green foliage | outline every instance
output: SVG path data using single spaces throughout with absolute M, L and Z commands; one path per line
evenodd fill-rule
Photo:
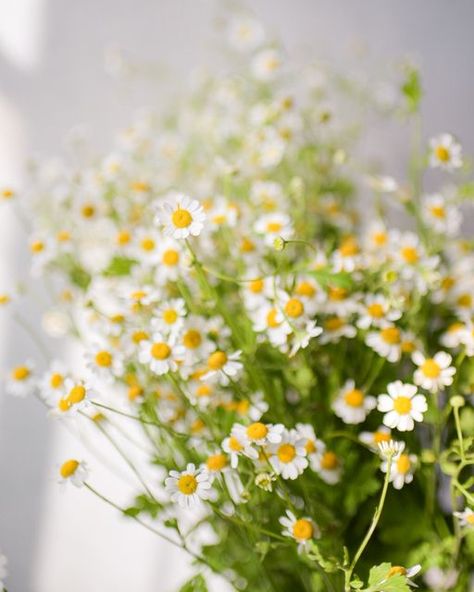
M 193 577 L 180 588 L 179 592 L 208 592 L 207 584 L 204 578 L 205 577 L 200 574 Z
M 418 112 L 423 92 L 421 85 L 421 81 L 419 72 L 414 66 L 407 66 L 405 72 L 405 78 L 402 84 L 401 89 L 403 95 L 406 101 L 407 111 L 410 113 Z

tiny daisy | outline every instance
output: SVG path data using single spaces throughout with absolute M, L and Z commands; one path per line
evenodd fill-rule
M 291 238 L 293 231 L 290 218 L 286 214 L 279 212 L 271 212 L 273 213 L 266 214 L 257 219 L 254 226 L 255 232 L 263 237 L 265 243 L 269 246 L 273 246 L 275 239 L 281 238 L 287 240 Z
M 5 380 L 5 387 L 8 394 L 18 397 L 25 397 L 33 393 L 36 387 L 37 379 L 34 373 L 34 366 L 32 362 L 28 361 L 23 364 L 16 366 L 10 370 L 9 376 Z
M 186 258 L 182 252 L 178 242 L 170 238 L 161 239 L 157 249 L 157 259 L 155 271 L 155 278 L 158 284 L 162 285 L 169 281 L 176 281 L 182 271 L 183 265 L 185 264 Z
M 78 380 L 70 378 L 66 378 L 64 382 L 64 390 L 57 392 L 57 398 L 52 409 L 53 416 L 62 417 L 73 416 L 79 411 L 88 407 L 88 400 L 91 396 L 93 392 L 89 383 L 82 380 Z
M 375 432 L 362 431 L 359 435 L 359 440 L 366 445 L 370 447 L 373 451 L 378 451 L 379 444 L 383 442 L 389 442 L 391 439 L 391 430 L 385 426 L 379 426 Z
M 416 455 L 410 454 L 404 451 L 405 449 L 405 443 L 401 442 L 399 445 L 399 451 L 392 459 L 390 475 L 390 480 L 393 484 L 394 488 L 398 490 L 402 488 L 405 483 L 410 484 L 413 479 L 413 473 L 416 465 L 417 459 Z M 382 472 L 386 473 L 388 468 L 388 460 L 383 460 L 381 467 Z
M 111 349 L 104 347 L 98 344 L 94 344 L 85 354 L 86 365 L 95 377 L 96 376 L 105 382 L 112 382 L 115 376 L 120 376 L 123 372 L 123 363 L 119 354 Z
M 474 511 L 470 508 L 466 508 L 461 512 L 453 512 L 453 515 L 458 519 L 461 526 L 463 527 L 474 528 Z
M 140 348 L 138 358 L 141 363 L 149 366 L 152 372 L 159 376 L 165 374 L 170 371 L 175 372 L 178 368 L 178 363 L 183 360 L 185 352 L 184 346 L 176 344 L 177 336 L 172 334 L 166 337 L 161 333 L 157 332 L 152 335 L 152 339 L 140 342 Z
M 419 422 L 423 421 L 423 413 L 427 411 L 427 402 L 425 396 L 421 394 L 417 394 L 417 386 L 410 384 L 397 381 L 388 384 L 387 388 L 388 394 L 382 394 L 378 396 L 378 402 L 377 409 L 385 414 L 383 419 L 383 423 L 390 428 L 395 428 L 401 431 L 410 431 L 414 429 L 414 421 Z
M 295 480 L 307 468 L 308 464 L 306 446 L 306 439 L 301 437 L 299 433 L 295 430 L 284 430 L 280 443 L 270 445 L 268 448 L 269 460 L 274 470 L 277 474 L 281 475 L 283 479 L 288 479 Z
M 59 483 L 63 484 L 69 482 L 78 487 L 82 487 L 89 476 L 89 472 L 85 462 L 73 459 L 69 459 L 62 464 L 59 469 L 60 479 Z
M 291 511 L 287 510 L 286 515 L 279 518 L 279 522 L 285 528 L 282 532 L 283 535 L 294 539 L 298 544 L 298 552 L 301 553 L 305 550 L 310 540 L 314 538 L 319 538 L 320 534 L 320 531 L 318 527 L 311 518 L 305 517 L 297 519 L 295 515 Z
M 401 316 L 401 311 L 390 309 L 390 305 L 384 296 L 377 294 L 368 294 L 362 307 L 357 322 L 357 326 L 362 329 L 367 329 L 372 326 L 377 327 L 381 327 L 388 322 L 386 321 L 392 322 L 398 320 Z
M 342 316 L 334 315 L 326 318 L 322 323 L 322 327 L 323 331 L 319 339 L 322 344 L 338 342 L 341 337 L 354 338 L 357 332 L 355 327 L 349 323 Z
M 42 376 L 39 382 L 40 395 L 44 401 L 49 402 L 51 398 L 55 401 L 64 394 L 65 382 L 67 374 L 62 363 L 56 360 L 54 360 L 50 367 Z
M 430 154 L 429 161 L 431 167 L 445 169 L 450 171 L 461 167 L 463 163 L 462 158 L 462 147 L 451 134 L 445 133 L 432 138 L 429 143 L 430 147 Z
M 312 468 L 325 482 L 332 485 L 337 483 L 340 478 L 342 470 L 341 461 L 333 451 L 324 450 L 323 454 L 316 457 Z
M 281 58 L 279 53 L 273 49 L 263 49 L 253 58 L 252 69 L 254 74 L 257 79 L 264 81 L 269 81 L 274 79 L 281 67 Z
M 257 460 L 259 455 L 257 450 L 253 448 L 250 442 L 247 438 L 240 440 L 234 435 L 231 435 L 223 440 L 222 445 L 222 449 L 230 456 L 232 468 L 237 468 L 239 457 L 241 455 Z
M 165 486 L 166 490 L 170 495 L 172 501 L 177 503 L 183 508 L 192 508 L 203 500 L 209 499 L 211 492 L 211 482 L 209 473 L 203 469 L 196 469 L 195 465 L 191 463 L 187 465 L 185 471 L 180 472 L 173 470 L 169 472 L 169 476 L 165 481 Z
M 285 429 L 282 424 L 265 424 L 261 422 L 254 422 L 247 426 L 240 424 L 234 424 L 231 433 L 234 436 L 241 442 L 247 440 L 252 444 L 259 446 L 263 446 L 267 444 L 278 444 L 281 440 Z
M 445 352 L 438 352 L 431 358 L 427 358 L 419 351 L 412 353 L 412 360 L 419 367 L 414 373 L 414 383 L 431 392 L 436 392 L 453 383 L 453 377 L 456 372 L 455 368 L 451 366 L 452 357 Z
M 217 378 L 221 384 L 225 386 L 230 382 L 230 378 L 235 378 L 241 371 L 243 367 L 242 363 L 238 361 L 241 355 L 241 351 L 239 350 L 229 355 L 225 352 L 221 350 L 216 350 L 210 354 L 207 360 L 207 370 L 201 379 Z
M 166 201 L 161 204 L 161 212 L 155 217 L 155 223 L 164 227 L 163 231 L 166 236 L 170 236 L 174 239 L 183 239 L 189 236 L 198 236 L 202 231 L 206 217 L 204 210 L 197 200 L 193 199 L 181 193 L 172 196 L 171 202 Z
M 400 329 L 394 325 L 386 324 L 384 327 L 375 332 L 369 332 L 366 337 L 366 344 L 382 357 L 386 358 L 390 362 L 394 363 L 400 360 L 402 349 L 402 333 Z
M 229 463 L 227 455 L 222 453 L 216 453 L 208 456 L 204 464 L 204 468 L 211 474 L 220 473 L 229 469 Z
M 239 51 L 252 51 L 262 44 L 265 34 L 263 27 L 257 20 L 247 16 L 241 16 L 232 20 L 229 27 L 229 40 L 232 46 Z
M 175 299 L 162 303 L 157 309 L 153 311 L 153 316 L 151 322 L 152 329 L 166 334 L 178 332 L 183 325 L 186 314 L 187 313 L 185 303 L 183 299 Z
M 376 407 L 376 400 L 374 397 L 365 395 L 361 389 L 355 388 L 355 384 L 353 380 L 347 380 L 335 401 L 333 402 L 332 407 L 336 415 L 340 418 L 347 424 L 355 424 L 362 423 L 370 411 Z
M 457 208 L 447 202 L 446 198 L 440 194 L 424 196 L 422 204 L 422 214 L 426 223 L 438 233 L 450 236 L 455 235 L 458 231 L 462 221 L 461 213 Z
M 296 425 L 296 429 L 301 438 L 305 439 L 305 446 L 310 466 L 313 471 L 319 470 L 321 457 L 326 452 L 326 445 L 316 437 L 313 425 L 297 423 Z

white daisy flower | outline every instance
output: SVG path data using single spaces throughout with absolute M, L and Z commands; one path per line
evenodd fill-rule
M 239 350 L 231 354 L 228 354 L 221 350 L 216 350 L 210 354 L 207 360 L 207 372 L 201 377 L 204 381 L 210 378 L 216 378 L 223 386 L 229 384 L 231 378 L 235 379 L 241 371 L 243 367 L 242 363 L 238 361 L 241 355 L 241 351 Z
M 273 346 L 279 347 L 287 343 L 287 338 L 293 331 L 286 319 L 282 311 L 271 303 L 265 301 L 255 310 L 251 312 L 251 316 L 254 322 L 253 327 L 257 333 L 264 332 Z
M 466 325 L 462 322 L 458 321 L 453 322 L 455 323 L 450 324 L 445 332 L 441 335 L 440 340 L 441 345 L 447 348 L 454 349 L 459 347 L 463 341 L 463 333 L 466 329 Z
M 162 303 L 158 308 L 153 311 L 153 316 L 151 320 L 151 325 L 154 330 L 165 333 L 166 334 L 178 332 L 182 327 L 184 323 L 184 318 L 187 314 L 186 307 L 184 300 L 179 298 Z
M 242 292 L 247 309 L 252 311 L 257 310 L 266 303 L 268 304 L 268 299 L 272 298 L 274 293 L 274 277 L 265 277 L 259 278 L 257 270 L 254 274 L 253 270 L 249 270 L 250 277 L 255 277 L 251 281 L 245 282 L 242 287 Z
M 68 375 L 63 364 L 59 360 L 54 360 L 47 371 L 42 376 L 39 382 L 40 395 L 43 400 L 49 403 L 52 398 L 55 402 L 63 395 L 65 387 L 65 381 Z
M 401 442 L 399 445 L 399 451 L 392 459 L 390 475 L 389 481 L 393 483 L 394 488 L 398 490 L 402 488 L 405 483 L 410 484 L 413 479 L 413 475 L 416 465 L 417 459 L 416 455 L 405 452 L 405 443 Z M 388 468 L 388 460 L 383 460 L 381 467 L 382 472 L 386 473 Z
M 364 303 L 361 307 L 360 315 L 356 323 L 359 328 L 363 329 L 367 329 L 372 326 L 375 327 L 382 327 L 388 323 L 398 320 L 401 316 L 401 312 L 398 310 L 391 309 L 390 304 L 384 296 L 380 294 L 370 294 L 366 296 Z
M 170 238 L 161 239 L 157 249 L 157 258 L 155 272 L 155 277 L 156 281 L 160 286 L 169 281 L 176 281 L 183 270 L 183 267 L 186 263 L 186 256 L 182 253 L 181 248 L 178 242 Z
M 359 245 L 355 237 L 351 236 L 343 240 L 339 248 L 334 251 L 331 258 L 333 269 L 336 272 L 344 271 L 351 272 L 361 267 L 363 259 Z
M 309 424 L 296 423 L 296 429 L 301 438 L 305 440 L 305 447 L 310 466 L 313 471 L 319 470 L 321 457 L 326 452 L 326 445 L 316 437 L 313 426 Z
M 449 236 L 454 236 L 459 230 L 462 221 L 462 217 L 460 212 L 453 204 L 449 204 L 444 196 L 440 194 L 433 194 L 424 197 L 422 203 L 422 214 L 426 223 L 438 233 Z
M 390 362 L 394 363 L 399 361 L 402 353 L 402 333 L 400 329 L 394 325 L 386 324 L 384 327 L 377 331 L 368 333 L 365 340 L 366 344 L 382 357 L 386 358 Z
M 474 356 L 474 321 L 468 321 L 465 326 L 460 333 L 460 343 L 465 346 L 466 356 L 470 357 Z
M 453 512 L 453 515 L 458 519 L 461 526 L 463 527 L 474 528 L 474 510 L 467 507 L 461 512 Z
M 173 372 L 177 371 L 179 362 L 184 359 L 185 350 L 184 346 L 176 344 L 177 336 L 172 334 L 165 336 L 161 333 L 157 332 L 152 335 L 152 339 L 140 342 L 140 348 L 138 358 L 141 363 L 150 367 L 151 371 L 157 375 L 162 375 L 168 373 L 169 371 Z
M 236 423 L 232 428 L 231 435 L 236 437 L 241 442 L 247 441 L 254 445 L 260 446 L 264 446 L 268 444 L 278 444 L 281 440 L 285 429 L 282 424 L 265 424 L 261 422 L 254 422 L 247 426 Z
M 26 361 L 25 363 L 14 367 L 10 370 L 8 377 L 5 380 L 5 389 L 8 394 L 18 397 L 25 397 L 33 393 L 37 385 L 37 378 L 34 373 L 34 364 L 30 361 Z
M 252 185 L 250 194 L 253 202 L 258 204 L 263 210 L 270 211 L 277 210 L 279 206 L 283 203 L 283 191 L 281 185 L 273 181 L 255 181 Z
M 328 450 L 324 450 L 323 454 L 316 456 L 312 465 L 312 469 L 327 483 L 332 485 L 337 483 L 340 479 L 342 471 L 342 465 L 340 460 L 334 452 Z
M 310 341 L 314 338 L 319 336 L 323 331 L 322 327 L 317 326 L 316 321 L 308 321 L 303 329 L 298 330 L 295 334 L 292 340 L 291 351 L 290 349 L 289 357 L 293 357 L 300 349 L 304 349 L 308 346 Z
M 220 452 L 217 452 L 208 456 L 202 468 L 204 469 L 211 475 L 224 472 L 229 470 L 229 463 L 228 456 Z
M 286 515 L 279 518 L 279 523 L 285 528 L 282 532 L 283 535 L 294 539 L 298 544 L 298 552 L 301 553 L 306 549 L 310 540 L 320 537 L 320 530 L 314 521 L 310 517 L 305 517 L 297 519 L 295 515 L 291 511 L 287 510 Z
M 387 427 L 382 425 L 378 427 L 375 432 L 362 431 L 358 436 L 360 441 L 375 451 L 378 451 L 379 447 L 379 444 L 386 443 L 390 442 L 391 438 L 391 430 Z
M 118 352 L 98 344 L 93 344 L 84 355 L 87 367 L 93 375 L 106 382 L 113 382 L 114 378 L 123 374 L 123 362 L 122 358 Z
M 56 394 L 57 398 L 52 405 L 51 414 L 57 417 L 73 417 L 80 411 L 88 407 L 88 399 L 92 396 L 94 391 L 89 383 L 83 380 L 70 378 L 69 377 L 64 380 L 64 390 L 60 391 Z
M 378 396 L 378 402 L 377 409 L 385 414 L 383 419 L 383 423 L 390 428 L 395 428 L 401 431 L 410 431 L 414 429 L 414 421 L 419 422 L 423 421 L 423 415 L 427 410 L 427 402 L 425 396 L 421 394 L 417 394 L 417 386 L 407 383 L 403 383 L 398 380 L 387 385 L 388 394 L 382 394 Z
M 175 239 L 183 239 L 189 236 L 198 236 L 202 231 L 206 217 L 203 208 L 196 199 L 193 199 L 181 192 L 170 197 L 170 201 L 166 201 L 161 204 L 161 211 L 155 218 L 155 223 L 162 226 L 164 234 Z
M 165 486 L 166 490 L 170 495 L 172 501 L 178 503 L 181 508 L 192 508 L 201 502 L 201 500 L 209 500 L 211 493 L 211 480 L 210 475 L 207 470 L 196 468 L 194 464 L 190 463 L 187 466 L 185 471 L 180 472 L 173 470 L 169 472 L 169 476 L 165 481 Z
M 338 342 L 342 337 L 351 338 L 355 337 L 357 332 L 355 327 L 347 322 L 347 320 L 340 316 L 336 315 L 332 315 L 323 320 L 322 325 L 323 331 L 319 339 L 322 344 Z
M 252 70 L 255 77 L 260 80 L 265 81 L 270 81 L 275 78 L 281 68 L 282 64 L 280 53 L 274 49 L 262 49 L 254 58 L 252 64 Z
M 258 218 L 254 225 L 255 232 L 263 237 L 265 243 L 269 246 L 273 246 L 275 239 L 281 238 L 285 240 L 290 239 L 293 233 L 293 230 L 290 218 L 286 214 L 279 212 L 271 212 L 273 213 L 266 214 Z
M 155 230 L 141 228 L 137 233 L 134 240 L 133 251 L 134 256 L 142 263 L 149 266 L 157 264 L 159 260 L 159 254 L 158 247 L 160 243 L 160 238 L 158 234 Z
M 268 449 L 269 460 L 274 470 L 277 474 L 281 475 L 283 479 L 288 479 L 295 480 L 307 468 L 308 464 L 306 446 L 306 439 L 301 437 L 299 433 L 295 430 L 285 430 L 279 443 L 270 445 Z
M 75 487 L 82 487 L 87 479 L 88 479 L 89 473 L 87 466 L 85 462 L 73 459 L 69 459 L 62 464 L 59 469 L 60 479 L 59 483 L 64 484 L 68 482 L 72 483 Z
M 252 447 L 251 442 L 246 438 L 239 440 L 235 435 L 231 435 L 223 440 L 222 445 L 222 449 L 230 456 L 232 468 L 236 468 L 238 464 L 239 456 L 245 456 L 254 460 L 258 459 L 259 455 L 258 451 Z
M 452 357 L 445 352 L 438 352 L 431 358 L 427 358 L 419 351 L 412 353 L 412 360 L 419 367 L 414 373 L 414 383 L 431 392 L 436 392 L 453 383 L 453 377 L 457 370 L 450 365 L 452 361 Z
M 254 50 L 263 43 L 265 36 L 265 32 L 260 22 L 248 16 L 240 16 L 231 20 L 229 28 L 229 41 L 232 46 L 239 51 L 250 51 Z
M 336 415 L 340 418 L 347 424 L 358 424 L 363 422 L 370 411 L 376 407 L 376 400 L 374 397 L 365 395 L 361 389 L 355 388 L 355 382 L 352 380 L 347 380 L 338 396 L 332 404 L 332 407 Z
M 429 143 L 430 151 L 429 161 L 431 167 L 445 169 L 451 171 L 461 167 L 463 163 L 462 156 L 462 147 L 451 134 L 445 133 L 432 138 Z

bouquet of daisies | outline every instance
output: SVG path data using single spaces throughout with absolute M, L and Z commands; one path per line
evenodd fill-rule
M 471 241 L 460 238 L 461 216 L 474 192 L 460 144 L 451 134 L 440 134 L 425 142 L 418 132 L 421 88 L 417 71 L 407 65 L 390 95 L 325 69 L 293 66 L 257 22 L 246 16 L 231 21 L 229 39 L 235 52 L 233 69 L 223 77 L 201 77 L 193 91 L 163 118 L 147 112 L 121 134 L 110 154 L 90 161 L 37 167 L 23 197 L 5 187 L 2 197 L 33 212 L 29 237 L 33 275 L 47 278 L 56 303 L 44 319 L 50 333 L 69 335 L 84 353 L 71 368 L 61 359 L 47 359 L 47 366 L 20 360 L 7 377 L 6 388 L 14 395 L 36 394 L 53 418 L 85 426 L 115 444 L 138 490 L 127 508 L 96 488 L 85 458 L 65 458 L 58 471 L 60 480 L 80 487 L 190 554 L 197 573 L 180 590 L 206 591 L 208 573 L 221 574 L 231 589 L 251 591 L 407 592 L 415 584 L 422 590 L 466 592 L 474 556 L 474 414 L 471 395 L 474 378 L 474 255 Z M 358 160 L 355 145 L 359 124 L 367 111 L 407 119 L 415 132 L 407 179 L 378 175 Z M 438 168 L 436 191 L 426 192 L 424 182 Z M 139 452 L 148 469 L 142 472 L 131 459 Z M 403 229 L 388 226 L 396 209 Z M 3 293 L 0 302 L 14 307 L 10 294 Z

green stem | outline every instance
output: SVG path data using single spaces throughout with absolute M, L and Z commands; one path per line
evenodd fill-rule
M 387 468 L 383 486 L 379 502 L 377 506 L 370 526 L 364 538 L 356 552 L 348 570 L 345 573 L 345 592 L 350 592 L 350 583 L 354 569 L 357 563 L 368 544 L 376 528 L 381 516 L 383 509 L 390 480 L 391 469 L 393 456 L 392 455 L 387 458 Z

